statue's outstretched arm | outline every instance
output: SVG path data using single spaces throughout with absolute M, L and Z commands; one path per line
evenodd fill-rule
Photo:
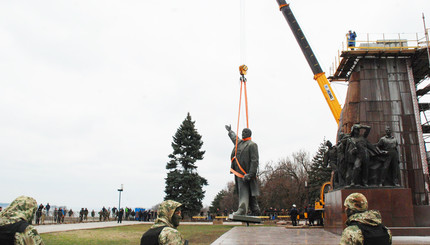
M 232 141 L 234 145 L 236 142 L 236 135 L 231 129 L 231 125 L 225 125 L 226 130 L 228 131 L 228 135 Z

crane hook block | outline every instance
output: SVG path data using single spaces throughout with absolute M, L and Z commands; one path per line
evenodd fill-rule
M 248 67 L 246 65 L 242 65 L 239 67 L 240 75 L 246 75 L 247 73 Z

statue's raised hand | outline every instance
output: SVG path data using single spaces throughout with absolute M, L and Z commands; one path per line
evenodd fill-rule
M 226 130 L 230 132 L 231 130 L 231 125 L 225 125 Z

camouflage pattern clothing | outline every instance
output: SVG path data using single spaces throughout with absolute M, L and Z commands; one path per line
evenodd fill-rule
M 352 193 L 346 198 L 344 202 L 344 206 L 348 209 L 353 210 L 351 211 L 356 211 L 360 212 L 367 211 L 368 207 L 368 204 L 367 199 L 363 194 L 359 193 Z
M 11 204 L 0 213 L 0 226 L 4 225 L 11 224 L 24 220 L 30 223 L 32 221 L 37 208 L 37 204 L 36 200 L 30 197 L 20 196 L 14 200 Z M 40 236 L 35 228 L 30 224 L 23 232 L 17 232 L 15 235 L 15 245 L 35 245 L 44 244 Z
M 359 213 L 356 213 L 352 215 L 347 219 L 346 223 L 348 227 L 344 229 L 341 239 L 340 244 L 343 245 L 364 245 L 364 238 L 362 233 L 360 229 L 357 225 L 353 225 L 349 226 L 351 221 L 355 221 L 364 224 L 368 225 L 375 226 L 382 223 L 382 220 L 380 212 L 376 210 L 372 210 L 363 212 Z M 392 236 L 390 231 L 388 230 L 389 235 L 390 239 L 390 244 L 392 241 Z
M 159 245 L 181 245 L 185 244 L 185 240 L 182 236 L 180 232 L 175 228 L 172 222 L 172 218 L 175 212 L 176 208 L 177 208 L 183 205 L 177 201 L 168 200 L 161 203 L 158 210 L 158 216 L 153 225 L 151 229 L 163 226 L 167 226 L 161 232 L 159 236 Z

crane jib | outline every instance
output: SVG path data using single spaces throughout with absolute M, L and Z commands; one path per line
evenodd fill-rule
M 332 89 L 324 73 L 309 44 L 291 10 L 289 6 L 285 0 L 277 0 L 280 10 L 283 14 L 289 25 L 309 65 L 314 75 L 314 79 L 316 80 L 323 94 L 337 124 L 339 124 L 342 109 L 337 99 L 335 94 Z
M 323 72 L 306 38 L 300 27 L 291 10 L 288 4 L 286 4 L 285 0 L 277 0 L 280 7 L 280 9 L 288 23 L 307 61 L 314 75 L 318 74 Z
M 324 87 L 331 101 L 332 100 L 333 102 L 334 98 L 333 93 L 331 91 L 328 85 L 326 84 L 325 83 Z

